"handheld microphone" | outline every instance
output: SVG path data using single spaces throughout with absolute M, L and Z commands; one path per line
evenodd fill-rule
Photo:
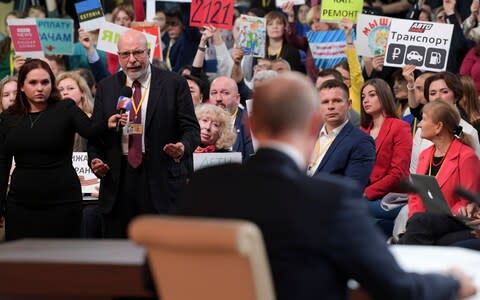
M 131 96 L 132 98 L 132 88 L 127 86 L 125 86 L 121 89 L 120 93 L 119 100 L 118 98 L 116 109 L 117 107 L 117 113 L 119 114 L 123 114 L 127 111 L 131 109 L 132 103 Z M 116 126 L 116 132 L 120 132 L 122 127 L 120 120 L 118 120 Z
M 480 205 L 480 196 L 473 193 L 460 186 L 457 186 L 455 190 L 455 193 L 459 196 L 464 198 L 473 203 L 475 203 L 478 205 Z

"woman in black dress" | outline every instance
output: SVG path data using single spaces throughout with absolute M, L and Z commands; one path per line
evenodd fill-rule
M 100 134 L 110 128 L 114 128 L 121 115 L 114 115 L 100 124 L 92 124 L 86 114 L 76 106 L 73 100 L 62 100 L 55 83 L 55 78 L 48 64 L 38 59 L 32 59 L 23 66 L 18 75 L 18 92 L 15 104 L 8 110 L 0 115 L 0 226 L 5 219 L 6 240 L 11 240 L 28 237 L 51 238 L 70 238 L 79 237 L 82 214 L 82 197 L 80 183 L 71 161 L 74 136 L 76 132 L 87 138 Z M 7 195 L 8 180 L 13 156 L 16 165 L 11 177 L 10 187 Z

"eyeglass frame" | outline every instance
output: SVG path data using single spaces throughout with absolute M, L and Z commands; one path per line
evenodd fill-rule
M 133 55 L 135 59 L 141 59 L 147 50 L 150 50 L 148 49 L 144 49 L 142 50 L 127 51 L 121 52 L 117 52 L 118 56 L 122 59 L 126 59 L 130 58 L 131 55 Z

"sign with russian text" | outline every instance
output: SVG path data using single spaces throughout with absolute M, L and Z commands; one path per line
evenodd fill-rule
M 331 21 L 338 22 L 345 18 L 349 19 L 356 23 L 357 18 L 362 11 L 363 5 L 363 0 L 323 0 L 321 3 L 321 14 L 320 19 L 325 22 Z
M 194 171 L 196 171 L 204 168 L 218 165 L 235 163 L 242 164 L 242 156 L 241 152 L 219 152 L 217 153 L 193 153 L 193 159 Z
M 130 30 L 130 28 L 122 26 L 108 22 L 104 22 L 100 31 L 97 44 L 97 49 L 113 54 L 118 55 L 118 51 L 117 44 L 121 34 L 126 31 Z M 156 41 L 156 37 L 146 32 L 141 32 L 146 36 L 147 40 L 147 46 L 150 50 L 150 53 L 153 54 L 155 50 Z M 150 55 L 150 63 L 153 59 L 153 55 Z
M 47 55 L 72 55 L 73 53 L 74 36 L 73 27 L 73 20 L 65 19 L 41 18 L 43 19 L 36 19 L 39 34 L 43 49 L 43 52 Z
M 389 35 L 387 50 L 385 55 L 384 66 L 403 67 L 405 64 L 414 65 L 421 70 L 436 71 L 445 71 L 446 69 L 450 45 L 453 32 L 453 25 L 449 24 L 415 21 L 417 20 L 392 19 Z
M 211 25 L 217 28 L 227 29 L 231 29 L 233 26 L 233 20 L 234 8 L 235 0 L 192 0 L 190 8 L 190 14 L 189 25 L 193 27 L 203 27 L 207 25 Z
M 344 49 L 346 45 L 346 38 L 345 34 L 343 30 L 332 30 L 334 31 L 312 32 L 307 32 L 307 37 L 309 44 L 316 66 L 320 69 L 331 68 L 340 62 L 346 59 L 346 56 L 344 52 Z
M 155 50 L 153 56 L 155 58 L 161 60 L 163 60 L 161 48 L 161 41 L 160 30 L 158 24 L 153 22 L 132 22 L 130 28 L 139 31 L 150 34 L 157 37 L 155 45 Z
M 282 7 L 284 3 L 291 2 L 295 5 L 301 5 L 305 4 L 305 0 L 278 0 L 274 1 L 276 2 L 276 7 Z
M 79 178 L 81 185 L 83 195 L 84 194 L 98 193 L 99 183 L 100 185 L 100 180 L 96 176 L 91 169 L 88 164 L 88 157 L 87 152 L 73 152 L 72 157 L 72 164 Z
M 7 22 L 15 51 L 16 55 L 20 55 L 26 58 L 37 58 L 44 57 L 44 55 L 41 42 L 39 37 L 37 24 L 35 19 L 31 18 L 25 19 L 7 19 Z
M 255 57 L 265 57 L 266 27 L 266 23 L 265 18 L 261 18 L 252 16 L 244 15 L 240 15 L 239 32 L 239 44 L 242 48 L 246 56 L 247 55 L 251 55 Z
M 99 0 L 87 0 L 75 3 L 75 7 L 79 21 L 80 27 L 87 31 L 92 31 L 101 28 L 103 23 L 105 20 L 102 6 Z
M 357 26 L 357 40 L 354 42 L 357 50 L 357 54 L 366 57 L 373 57 L 379 55 L 384 55 L 386 49 L 390 28 L 391 21 L 392 19 L 388 17 L 365 14 L 361 14 L 358 19 Z

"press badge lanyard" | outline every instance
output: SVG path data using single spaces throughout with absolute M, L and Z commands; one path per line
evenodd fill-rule
M 135 120 L 138 114 L 139 109 L 140 110 L 146 95 L 148 93 L 151 81 L 151 76 L 149 80 L 147 86 L 142 94 L 142 96 L 138 105 L 138 107 L 136 106 L 135 101 L 132 101 L 132 105 L 134 112 L 134 118 Z M 140 87 L 141 89 L 141 84 Z

